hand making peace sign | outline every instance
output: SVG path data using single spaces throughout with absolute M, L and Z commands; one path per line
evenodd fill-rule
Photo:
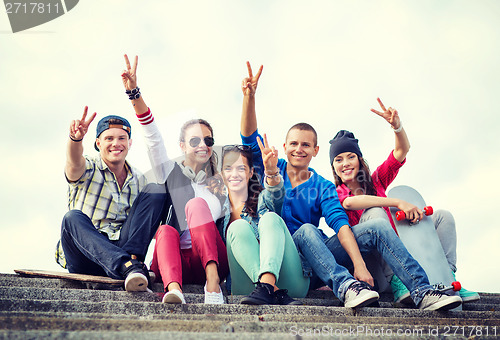
M 258 145 L 261 151 L 264 167 L 265 173 L 270 174 L 274 174 L 279 171 L 277 167 L 278 159 L 278 152 L 273 145 L 273 147 L 269 147 L 269 145 L 266 134 L 264 134 L 264 145 L 261 139 L 257 138 Z
M 70 124 L 70 137 L 74 140 L 79 140 L 83 139 L 85 135 L 88 131 L 89 126 L 96 116 L 96 112 L 95 111 L 87 121 L 86 118 L 88 110 L 88 106 L 85 106 L 83 115 L 82 116 L 80 120 L 73 120 Z
M 387 110 L 384 105 L 381 101 L 380 98 L 377 98 L 377 102 L 378 101 L 381 108 L 382 108 L 383 112 L 380 112 L 374 109 L 370 110 L 383 118 L 391 125 L 394 130 L 396 130 L 400 127 L 401 123 L 397 110 L 390 107 Z
M 136 88 L 137 86 L 137 78 L 136 73 L 138 61 L 138 56 L 135 57 L 134 63 L 132 67 L 131 66 L 127 55 L 126 54 L 124 55 L 127 69 L 122 72 L 122 78 L 124 86 L 126 90 L 132 90 Z
M 263 65 L 261 65 L 256 75 L 254 77 L 253 74 L 252 69 L 249 62 L 247 60 L 248 77 L 244 78 L 242 82 L 242 90 L 244 95 L 252 96 L 255 94 L 257 87 L 259 79 L 261 75 L 263 69 Z

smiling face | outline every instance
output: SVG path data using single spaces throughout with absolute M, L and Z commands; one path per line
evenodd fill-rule
M 222 173 L 224 181 L 229 191 L 233 193 L 246 193 L 248 190 L 248 184 L 250 179 L 253 175 L 253 168 L 249 167 L 247 158 L 241 154 L 237 152 L 229 152 L 224 155 L 222 162 Z
M 284 148 L 289 164 L 294 167 L 301 169 L 307 169 L 312 158 L 316 156 L 319 150 L 319 146 L 316 145 L 316 134 L 312 131 L 295 129 L 291 129 L 288 133 Z
M 185 165 L 190 166 L 196 172 L 201 169 L 206 162 L 208 162 L 212 154 L 212 145 L 207 147 L 206 140 L 207 137 L 212 137 L 212 134 L 210 130 L 207 126 L 200 124 L 193 124 L 186 128 L 183 139 L 180 143 L 181 148 L 185 155 Z
M 96 140 L 96 144 L 100 151 L 101 157 L 104 162 L 109 166 L 115 166 L 125 162 L 125 159 L 131 146 L 132 142 L 129 138 L 128 134 L 125 130 L 118 128 L 111 128 L 102 132 Z
M 335 172 L 340 178 L 342 182 L 347 184 L 349 183 L 356 182 L 360 167 L 360 163 L 357 154 L 350 152 L 345 152 L 336 156 L 333 161 L 332 165 Z

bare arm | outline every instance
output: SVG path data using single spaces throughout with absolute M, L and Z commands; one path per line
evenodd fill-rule
M 349 256 L 354 266 L 354 278 L 360 281 L 364 281 L 373 287 L 374 286 L 374 282 L 373 278 L 368 270 L 359 250 L 357 242 L 349 226 L 345 225 L 338 231 L 338 237 L 341 244 Z
M 86 105 L 82 118 L 79 120 L 74 120 L 70 123 L 69 136 L 69 140 L 67 146 L 65 172 L 67 179 L 72 182 L 77 181 L 85 173 L 85 159 L 83 156 L 83 150 L 82 141 L 88 130 L 88 127 L 95 117 L 97 113 L 93 113 L 91 117 L 87 120 L 86 119 L 88 108 Z
M 258 82 L 264 66 L 260 66 L 258 73 L 254 76 L 249 62 L 247 60 L 248 77 L 243 79 L 242 84 L 242 89 L 244 96 L 243 101 L 240 130 L 242 135 L 247 137 L 253 134 L 257 129 L 257 123 L 255 105 L 255 94 Z
M 415 223 L 423 218 L 423 213 L 421 209 L 414 205 L 405 201 L 395 198 L 391 198 L 368 195 L 360 195 L 348 197 L 344 200 L 342 204 L 345 210 L 361 210 L 370 208 L 375 207 L 396 207 L 401 210 L 404 211 L 408 219 Z
M 400 162 L 404 161 L 408 152 L 409 152 L 410 146 L 409 140 L 405 131 L 401 124 L 401 121 L 398 114 L 398 111 L 390 107 L 387 110 L 384 105 L 378 97 L 377 100 L 383 112 L 372 109 L 370 110 L 385 119 L 391 126 L 395 132 L 395 146 L 393 154 L 396 159 Z

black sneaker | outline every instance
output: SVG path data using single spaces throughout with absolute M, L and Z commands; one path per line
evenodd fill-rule
M 149 274 L 146 266 L 141 262 L 135 259 L 131 259 L 122 265 L 122 274 L 125 279 L 124 287 L 127 292 L 143 292 L 148 290 L 149 280 Z
M 274 294 L 278 305 L 303 305 L 303 303 L 290 297 L 287 293 L 288 291 L 285 289 L 280 289 L 276 291 L 275 290 Z
M 244 297 L 241 301 L 241 304 L 258 305 L 262 305 L 267 304 L 272 305 L 277 304 L 276 297 L 274 293 L 274 287 L 270 284 L 258 282 L 255 289 L 251 292 L 249 296 Z

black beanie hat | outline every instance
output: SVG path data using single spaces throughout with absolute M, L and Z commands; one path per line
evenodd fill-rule
M 330 142 L 330 165 L 332 164 L 335 157 L 340 154 L 346 152 L 352 152 L 356 154 L 360 157 L 362 157 L 362 154 L 358 144 L 358 139 L 355 138 L 353 133 L 346 130 L 340 130 Z

